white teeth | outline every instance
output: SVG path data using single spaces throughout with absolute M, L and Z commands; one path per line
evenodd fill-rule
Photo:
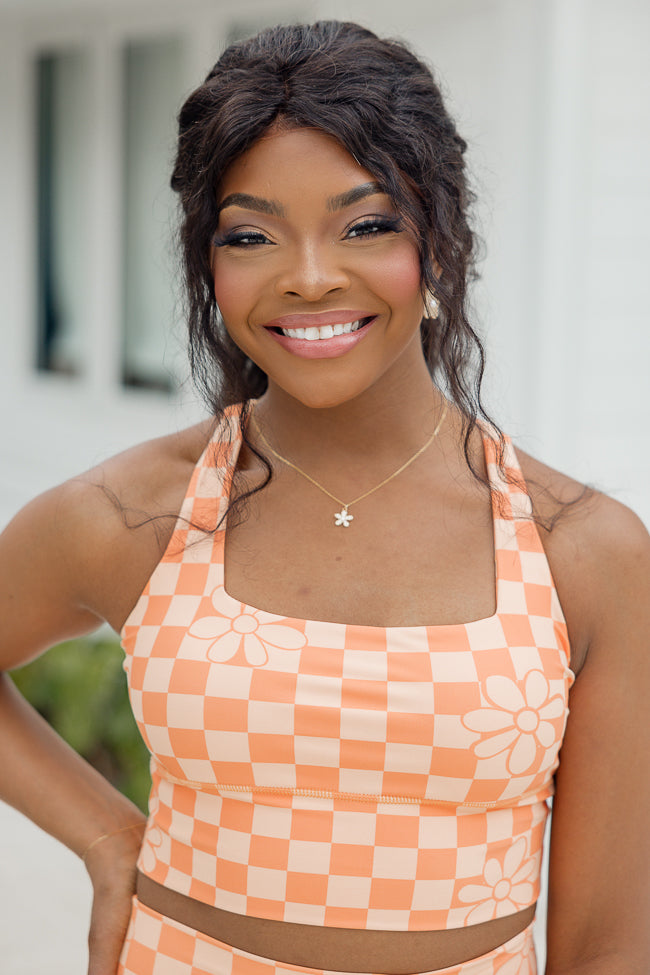
M 362 325 L 362 319 L 357 321 L 343 324 L 327 325 L 319 327 L 314 327 L 290 329 L 282 329 L 282 333 L 289 337 L 301 339 L 305 339 L 309 341 L 328 339 L 341 334 L 348 334 L 359 329 Z

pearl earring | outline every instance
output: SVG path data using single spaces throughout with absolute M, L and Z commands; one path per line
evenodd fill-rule
M 425 317 L 432 320 L 438 317 L 440 309 L 439 301 L 433 292 L 428 290 L 425 294 L 424 300 L 425 312 Z

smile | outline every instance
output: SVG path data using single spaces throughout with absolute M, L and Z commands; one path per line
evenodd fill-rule
M 356 345 L 369 333 L 378 316 L 359 316 L 345 321 L 339 316 L 329 313 L 325 315 L 301 316 L 287 316 L 288 320 L 277 320 L 264 326 L 267 333 L 271 337 L 287 351 L 301 358 L 335 358 L 343 355 Z M 299 326 L 298 322 L 310 318 L 320 320 L 323 324 Z M 323 318 L 330 319 L 323 322 Z
M 287 328 L 279 330 L 281 334 L 293 338 L 305 339 L 309 341 L 328 339 L 345 334 L 349 334 L 358 330 L 370 321 L 369 317 L 351 322 L 340 323 L 318 327 L 295 328 L 291 329 Z

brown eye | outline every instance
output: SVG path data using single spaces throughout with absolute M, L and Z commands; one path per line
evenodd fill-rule
M 214 246 L 218 247 L 229 246 L 245 248 L 272 243 L 265 235 L 259 232 L 249 231 L 232 232 L 222 237 L 217 237 L 213 242 Z
M 398 220 L 385 219 L 374 219 L 366 220 L 352 226 L 347 233 L 347 237 L 354 239 L 356 238 L 377 236 L 383 234 L 396 232 L 400 230 L 400 225 Z

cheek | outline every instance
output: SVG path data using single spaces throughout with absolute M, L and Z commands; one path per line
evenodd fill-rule
M 251 356 L 250 335 L 247 325 L 254 302 L 251 297 L 253 292 L 250 276 L 244 273 L 241 267 L 226 266 L 226 261 L 213 261 L 213 292 L 226 329 L 234 343 L 247 355 Z
M 213 263 L 213 288 L 216 301 L 226 322 L 240 320 L 245 316 L 244 299 L 246 295 L 250 293 L 250 282 L 246 282 L 246 276 L 231 268 L 225 269 L 219 261 Z
M 413 246 L 407 246 L 376 261 L 374 265 L 374 270 L 378 292 L 384 296 L 388 303 L 396 306 L 409 304 L 413 302 L 421 303 L 421 277 L 419 255 Z

